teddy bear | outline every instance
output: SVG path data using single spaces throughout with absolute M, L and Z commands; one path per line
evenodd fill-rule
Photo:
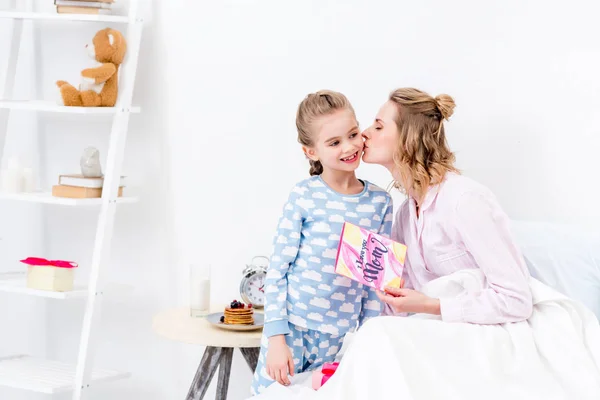
M 100 64 L 94 68 L 89 68 L 81 71 L 82 80 L 78 89 L 64 81 L 56 81 L 60 91 L 60 104 L 67 106 L 100 107 L 98 106 L 111 107 L 116 104 L 118 93 L 118 70 L 125 57 L 127 44 L 122 34 L 118 31 L 110 28 L 100 30 L 96 33 L 91 44 L 86 45 L 88 55 Z

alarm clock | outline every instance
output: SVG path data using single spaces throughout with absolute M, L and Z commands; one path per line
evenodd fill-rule
M 252 259 L 250 264 L 245 267 L 240 285 L 240 295 L 243 301 L 248 304 L 252 304 L 254 308 L 263 308 L 265 303 L 265 298 L 264 287 L 267 270 L 269 262 L 269 258 L 264 256 L 257 256 Z M 256 263 L 254 262 L 259 259 L 264 259 L 265 263 Z

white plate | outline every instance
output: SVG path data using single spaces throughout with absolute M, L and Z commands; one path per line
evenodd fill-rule
M 254 318 L 254 325 L 231 325 L 220 322 L 220 318 L 224 315 L 221 311 L 220 313 L 209 314 L 206 318 L 211 324 L 220 328 L 235 331 L 250 331 L 260 329 L 264 326 L 264 314 L 255 312 L 253 316 Z

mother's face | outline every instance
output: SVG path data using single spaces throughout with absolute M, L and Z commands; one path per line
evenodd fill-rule
M 394 164 L 393 155 L 397 148 L 398 144 L 398 131 L 396 123 L 397 113 L 396 105 L 388 100 L 380 109 L 373 124 L 362 133 L 365 140 L 365 144 L 363 157 L 363 161 L 367 163 L 379 164 L 391 170 L 394 168 Z

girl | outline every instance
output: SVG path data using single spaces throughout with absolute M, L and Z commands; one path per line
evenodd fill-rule
M 347 278 L 335 274 L 334 266 L 342 225 L 346 221 L 385 235 L 390 235 L 393 209 L 391 197 L 382 189 L 366 181 L 357 179 L 354 172 L 359 165 L 364 145 L 353 108 L 345 96 L 334 91 L 321 91 L 308 95 L 298 107 L 296 121 L 298 139 L 306 156 L 309 160 L 311 177 L 298 183 L 292 190 L 283 211 L 274 240 L 274 248 L 265 284 L 265 323 L 260 354 L 251 389 L 254 396 L 275 381 L 289 386 L 288 376 L 314 369 L 326 362 L 332 362 L 341 348 L 344 336 L 369 319 L 380 314 L 382 308 L 375 291 Z

